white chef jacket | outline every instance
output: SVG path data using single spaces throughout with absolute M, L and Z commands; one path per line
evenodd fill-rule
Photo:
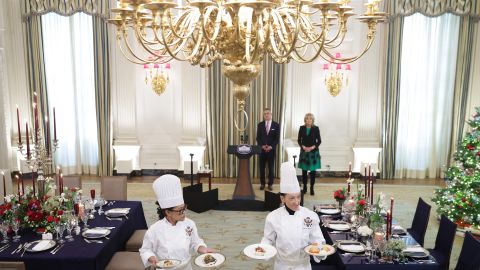
M 318 215 L 312 211 L 300 206 L 300 209 L 293 214 L 295 215 L 290 215 L 284 206 L 273 211 L 267 215 L 264 231 L 264 236 L 261 242 L 264 244 L 269 244 L 275 246 L 278 252 L 275 261 L 274 270 L 311 270 L 310 257 L 304 250 L 305 247 L 312 243 L 324 244 L 325 240 L 320 228 Z
M 200 246 L 206 246 L 203 240 L 199 237 L 196 225 L 193 221 L 187 218 L 183 221 L 178 221 L 174 227 L 165 217 L 151 226 L 147 231 L 144 237 L 143 244 L 139 251 L 140 255 L 145 267 L 149 266 L 148 258 L 155 256 L 158 260 L 163 259 L 177 259 L 182 261 L 182 264 L 172 269 L 179 270 L 188 270 L 192 269 L 190 261 L 191 257 L 190 250 L 196 252 Z

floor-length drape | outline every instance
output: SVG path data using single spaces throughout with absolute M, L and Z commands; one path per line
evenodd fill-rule
M 453 112 L 453 120 L 451 126 L 451 138 L 449 152 L 448 156 L 451 157 L 456 150 L 457 146 L 462 140 L 463 137 L 465 124 L 469 117 L 466 113 L 469 91 L 474 90 L 469 88 L 470 84 L 471 71 L 473 60 L 473 48 L 475 32 L 474 29 L 476 23 L 478 28 L 478 20 L 477 23 L 473 17 L 461 17 L 460 22 L 458 44 L 458 48 L 455 77 Z
M 24 17 L 25 25 L 28 74 L 29 78 L 30 99 L 33 101 L 33 92 L 37 92 L 40 109 L 41 107 L 39 121 L 43 124 L 43 120 L 45 116 L 50 118 L 48 109 L 49 107 L 46 88 L 43 53 L 41 22 L 41 15 L 51 12 L 64 16 L 69 16 L 78 12 L 82 12 L 91 15 L 93 20 L 94 71 L 95 75 L 95 91 L 96 95 L 95 100 L 97 118 L 98 147 L 98 155 L 99 159 L 98 168 L 98 174 L 103 175 L 111 175 L 113 168 L 111 123 L 110 112 L 110 88 L 108 40 L 108 35 L 106 18 L 109 17 L 109 1 L 87 0 L 22 0 L 22 13 Z
M 236 157 L 226 153 L 227 146 L 240 143 L 240 133 L 235 129 L 234 120 L 236 116 L 237 105 L 231 89 L 231 83 L 225 76 L 221 74 L 221 62 L 217 61 L 207 70 L 207 87 L 206 96 L 207 104 L 206 108 L 207 122 L 207 144 L 206 161 L 214 171 L 214 177 L 232 177 L 236 176 L 237 171 Z M 246 130 L 250 144 L 256 144 L 255 138 L 257 125 L 263 118 L 263 109 L 267 107 L 271 109 L 273 114 L 273 120 L 279 122 L 283 127 L 284 117 L 284 108 L 285 66 L 275 63 L 267 57 L 263 62 L 262 70 L 258 78 L 251 83 L 251 90 L 250 95 L 246 100 L 245 110 L 249 118 L 249 122 Z M 278 164 L 283 158 L 283 150 L 280 143 L 277 151 L 276 164 L 276 175 L 278 178 Z M 251 172 L 252 176 L 258 176 L 258 158 L 253 158 L 251 162 Z
M 400 86 L 400 63 L 402 51 L 401 45 L 402 41 L 403 25 L 403 16 L 393 16 L 388 25 L 387 44 L 387 58 L 385 86 L 385 91 L 383 96 L 382 119 L 382 147 L 383 149 L 381 157 L 382 167 L 381 174 L 381 178 L 385 179 L 389 179 L 393 178 L 395 171 L 395 154 L 397 137 L 398 113 L 398 101 Z M 385 3 L 385 11 L 391 14 L 397 14 L 397 7 L 392 0 Z
M 448 159 L 449 143 L 451 134 L 450 129 L 452 118 L 453 97 L 455 76 L 455 67 L 457 52 L 459 21 L 459 17 L 451 14 L 446 14 L 433 18 L 417 13 L 404 18 L 403 38 L 402 43 L 401 74 L 398 113 L 397 145 L 395 163 L 395 178 L 437 178 Z

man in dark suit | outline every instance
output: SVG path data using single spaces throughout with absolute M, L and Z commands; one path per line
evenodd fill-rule
M 280 125 L 276 122 L 272 120 L 272 114 L 270 108 L 264 108 L 264 121 L 260 122 L 257 127 L 257 133 L 256 138 L 257 144 L 262 147 L 262 152 L 259 157 L 260 161 L 260 181 L 261 183 L 260 190 L 265 190 L 265 166 L 267 162 L 268 164 L 269 177 L 268 184 L 268 190 L 272 191 L 274 189 L 272 188 L 274 177 L 274 167 L 276 147 L 279 141 L 280 129 Z

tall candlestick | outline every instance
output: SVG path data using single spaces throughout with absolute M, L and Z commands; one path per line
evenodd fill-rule
M 394 214 L 393 213 L 394 198 L 392 196 L 390 199 L 391 200 L 390 209 L 390 213 Z
M 367 176 L 369 176 L 371 173 L 371 166 L 369 163 L 368 168 L 368 172 Z
M 348 180 L 347 187 L 347 192 L 350 193 L 351 185 L 350 181 L 349 181 Z M 350 180 L 350 177 L 349 179 Z
M 64 189 L 63 182 L 63 175 L 64 174 L 60 173 L 60 188 L 61 186 L 60 195 L 63 191 L 63 187 Z
M 3 179 L 3 195 L 4 201 L 5 203 L 6 191 L 6 182 L 5 175 L 4 171 L 0 172 L 2 173 Z
M 388 210 L 387 213 L 386 229 L 386 237 L 388 241 L 390 234 L 390 231 L 391 217 L 392 219 L 390 210 Z
M 53 107 L 53 115 L 54 131 L 54 141 L 57 141 L 56 124 L 56 116 L 55 107 Z
M 18 105 L 16 105 L 17 120 L 18 136 L 18 142 L 20 146 L 22 143 L 21 136 L 20 119 L 19 119 L 20 117 Z
M 373 188 L 373 182 L 374 181 L 370 180 L 370 203 L 372 206 L 374 201 Z
M 351 174 L 352 168 L 352 164 L 353 163 L 349 162 L 349 174 Z
M 47 156 L 49 156 L 50 152 L 50 131 L 49 127 L 48 118 L 49 117 L 45 116 L 45 122 L 46 134 L 45 145 Z
M 34 125 L 33 129 L 35 140 L 35 144 L 38 144 L 38 113 L 37 104 L 34 104 L 34 121 L 33 125 Z
M 29 136 L 28 125 L 28 121 L 26 124 L 26 136 L 27 152 L 27 159 L 30 159 L 30 149 Z

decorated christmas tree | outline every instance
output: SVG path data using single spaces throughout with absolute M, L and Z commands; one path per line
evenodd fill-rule
M 472 120 L 468 121 L 471 130 L 465 136 L 454 155 L 454 163 L 448 169 L 446 173 L 447 185 L 445 188 L 436 190 L 433 200 L 437 205 L 437 213 L 445 215 L 451 220 L 455 222 L 462 227 L 468 227 L 473 226 L 480 227 L 480 107 L 476 107 L 476 112 Z

